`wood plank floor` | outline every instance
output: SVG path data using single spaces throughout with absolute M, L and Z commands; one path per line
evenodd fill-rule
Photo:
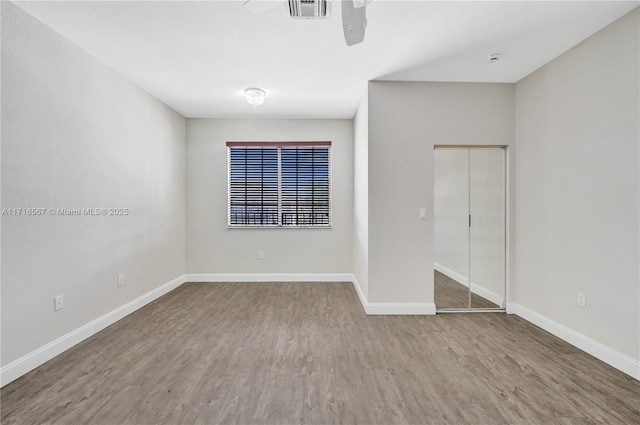
M 434 271 L 434 296 L 437 309 L 460 308 L 469 308 L 469 288 L 455 280 L 437 271 Z M 472 308 L 492 309 L 499 309 L 500 306 L 472 292 L 471 295 L 471 304 Z
M 290 283 L 238 283 L 234 284 L 187 283 L 1 389 L 1 424 L 14 424 L 339 424 L 635 424 L 640 423 L 640 383 L 517 317 L 500 313 L 424 316 L 365 316 L 351 283 L 294 284 Z

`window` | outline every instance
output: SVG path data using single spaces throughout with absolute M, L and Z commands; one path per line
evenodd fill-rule
M 229 182 L 228 223 L 230 227 L 331 227 L 330 155 L 331 142 L 284 142 L 280 143 L 244 142 L 227 142 L 229 154 Z

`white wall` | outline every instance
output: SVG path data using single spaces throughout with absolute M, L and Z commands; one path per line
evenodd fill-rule
M 516 161 L 517 195 L 515 301 L 535 313 L 580 333 L 637 361 L 640 357 L 639 196 L 640 187 L 639 178 L 639 10 L 635 10 L 519 82 L 516 89 L 518 154 Z M 586 293 L 586 309 L 576 305 L 577 292 Z
M 223 273 L 351 273 L 353 205 L 353 120 L 258 120 L 226 119 L 188 119 L 187 127 L 187 273 L 219 274 Z M 332 229 L 243 229 L 227 227 L 227 141 L 332 141 Z M 258 259 L 258 251 L 264 251 L 264 259 Z
M 185 269 L 184 158 L 185 123 L 183 118 L 11 3 L 2 2 L 2 208 L 129 208 L 128 216 L 63 216 L 46 214 L 41 216 L 2 216 L 2 366 L 6 365 L 110 311 L 182 275 Z M 64 310 L 53 313 L 53 297 L 64 295 Z M 117 288 L 117 277 L 125 275 L 125 285 Z
M 368 99 L 368 93 L 366 93 L 360 103 L 354 118 L 354 163 L 353 167 L 354 183 L 353 260 L 353 273 L 364 296 L 368 297 L 368 183 Z
M 434 194 L 433 169 L 434 145 L 512 145 L 514 140 L 514 86 L 510 84 L 462 83 L 409 83 L 380 81 L 369 83 L 369 273 L 368 300 L 374 302 L 403 303 L 433 303 L 433 200 Z M 418 215 L 420 207 L 427 207 L 428 220 L 421 220 Z

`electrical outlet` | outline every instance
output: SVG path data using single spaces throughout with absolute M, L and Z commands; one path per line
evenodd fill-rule
M 578 293 L 577 296 L 577 305 L 581 307 L 586 308 L 586 295 L 583 293 Z
M 54 297 L 54 311 L 58 311 L 64 308 L 63 294 L 58 296 Z
M 118 278 L 118 287 L 120 287 L 124 285 L 124 275 L 119 275 Z
M 259 251 L 258 254 L 258 259 L 262 260 L 263 258 L 264 260 L 264 253 L 263 251 Z

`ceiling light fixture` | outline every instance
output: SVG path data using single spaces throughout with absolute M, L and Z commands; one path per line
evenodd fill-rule
M 247 88 L 244 92 L 247 102 L 255 108 L 263 103 L 266 93 L 263 89 L 257 88 Z

